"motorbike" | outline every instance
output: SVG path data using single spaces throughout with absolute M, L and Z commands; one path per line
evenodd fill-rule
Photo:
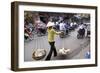
M 90 31 L 87 31 L 87 38 L 90 38 Z
M 84 29 L 80 29 L 78 30 L 77 39 L 83 39 L 85 35 L 85 29 L 83 28 Z

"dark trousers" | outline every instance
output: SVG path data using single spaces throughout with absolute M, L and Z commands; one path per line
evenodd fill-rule
M 46 60 L 50 60 L 52 55 L 52 53 L 54 53 L 54 57 L 57 56 L 57 52 L 55 46 L 55 42 L 49 42 L 50 46 L 50 50 L 48 55 L 47 56 Z

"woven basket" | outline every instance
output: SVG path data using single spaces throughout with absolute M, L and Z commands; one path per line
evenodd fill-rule
M 68 55 L 70 51 L 70 49 L 62 48 L 58 50 L 58 53 L 61 55 Z
M 32 55 L 32 58 L 36 60 L 40 60 L 44 58 L 46 55 L 46 50 L 44 49 L 39 49 L 35 51 L 34 51 Z

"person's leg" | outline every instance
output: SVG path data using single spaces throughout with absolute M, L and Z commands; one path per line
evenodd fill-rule
M 54 56 L 57 56 L 57 52 L 55 46 L 55 42 L 52 42 L 52 49 L 54 53 Z
M 53 49 L 52 42 L 49 42 L 50 46 L 50 50 L 48 55 L 47 56 L 45 60 L 50 60 L 52 55 Z

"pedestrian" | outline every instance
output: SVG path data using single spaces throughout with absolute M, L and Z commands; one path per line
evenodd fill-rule
M 53 29 L 54 23 L 50 21 L 49 23 L 48 21 L 47 27 L 48 37 L 48 41 L 50 45 L 50 49 L 49 53 L 46 58 L 45 60 L 50 60 L 52 55 L 52 53 L 54 53 L 54 57 L 55 57 L 57 56 L 57 52 L 55 46 L 55 41 L 54 40 L 55 34 L 60 34 L 62 32 L 57 32 Z
M 65 25 L 66 25 L 62 20 L 60 24 L 59 23 L 60 27 L 60 31 L 64 33 L 59 36 L 62 38 L 64 38 L 66 35 L 66 29 Z

